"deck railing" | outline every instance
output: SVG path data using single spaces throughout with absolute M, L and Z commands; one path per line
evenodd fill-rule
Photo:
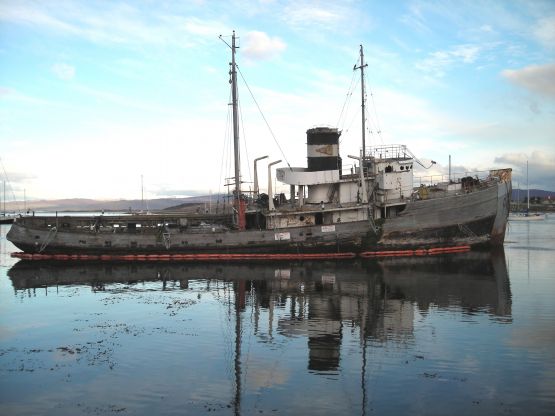
M 476 179 L 484 180 L 488 178 L 490 174 L 489 170 L 485 171 L 471 171 L 451 173 L 451 175 L 445 174 L 427 175 L 417 176 L 413 177 L 413 181 L 414 187 L 418 187 L 422 185 L 429 186 L 436 185 L 442 183 L 458 183 L 462 178 L 469 177 Z

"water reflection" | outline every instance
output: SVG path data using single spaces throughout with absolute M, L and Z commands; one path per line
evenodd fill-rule
M 158 388 L 171 389 L 166 373 L 171 368 L 179 367 L 178 384 L 190 386 L 190 395 L 177 394 L 160 404 L 163 413 L 194 413 L 215 408 L 237 414 L 250 414 L 256 409 L 304 414 L 370 414 L 376 399 L 376 382 L 390 375 L 376 371 L 376 365 L 387 366 L 398 382 L 405 380 L 406 368 L 420 369 L 425 361 L 413 347 L 401 362 L 387 360 L 391 345 L 415 344 L 417 317 L 436 310 L 483 316 L 498 322 L 511 321 L 511 293 L 504 252 L 475 252 L 445 256 L 362 261 L 236 264 L 142 263 L 68 263 L 19 261 L 7 272 L 18 301 L 39 304 L 35 300 L 48 299 L 49 309 L 70 301 L 75 305 L 75 297 L 56 296 L 63 293 L 84 297 L 83 290 L 102 300 L 106 310 L 99 309 L 98 303 L 86 312 L 70 310 L 70 331 L 83 341 L 54 346 L 60 354 L 83 355 L 95 345 L 110 345 L 107 354 L 113 376 L 128 380 L 138 361 L 149 363 L 147 386 L 124 388 L 127 382 L 118 384 L 123 390 L 107 402 L 142 413 L 138 408 L 149 405 Z M 21 354 L 45 354 L 49 347 L 38 345 L 21 350 Z M 166 311 L 160 319 L 149 307 L 156 304 Z M 352 396 L 349 408 L 340 400 L 339 393 Z M 134 311 L 131 322 L 121 321 L 123 312 Z M 335 386 L 338 379 L 350 386 L 342 393 Z M 435 377 L 436 371 L 425 368 L 422 377 Z M 150 327 L 140 328 L 140 321 L 152 319 Z M 17 356 L 19 349 L 6 351 L 6 357 Z M 60 402 L 72 409 L 73 401 L 69 398 Z M 89 408 L 99 408 L 100 404 L 90 398 Z M 376 361 L 377 349 L 383 349 L 382 361 Z M 211 366 L 196 357 L 208 356 Z M 221 377 L 221 373 L 229 375 L 229 384 Z M 215 308 L 208 298 L 224 307 Z M 137 381 L 146 374 L 134 373 Z M 299 390 L 299 382 L 309 390 Z M 225 320 L 219 315 L 224 309 Z M 221 330 L 222 321 L 228 328 Z
M 127 290 L 187 290 L 193 282 L 204 285 L 208 291 L 223 287 L 217 282 L 229 284 L 234 296 L 237 310 L 243 313 L 247 306 L 252 307 L 254 332 L 263 340 L 265 335 L 271 337 L 274 330 L 285 336 L 307 336 L 310 352 L 308 369 L 318 371 L 337 370 L 343 329 L 345 325 L 359 328 L 363 339 L 367 337 L 378 340 L 409 338 L 412 332 L 415 312 L 425 313 L 431 309 L 459 310 L 466 314 L 486 314 L 497 321 L 511 321 L 511 293 L 504 252 L 500 250 L 431 257 L 396 258 L 358 261 L 235 264 L 209 263 L 84 263 L 19 261 L 7 272 L 17 296 L 39 296 L 67 285 L 88 285 L 94 291 L 104 291 L 117 284 L 124 284 Z M 267 334 L 260 334 L 261 311 L 268 311 Z M 276 319 L 272 316 L 275 309 L 288 310 Z
M 511 293 L 504 251 L 502 250 L 492 252 L 473 252 L 459 256 L 448 257 L 438 261 L 392 261 L 383 264 L 384 270 L 383 274 L 385 283 L 389 291 L 389 298 L 414 301 L 418 307 L 423 312 L 432 307 L 444 308 L 448 309 L 459 308 L 467 314 L 485 312 L 500 319 L 511 320 Z

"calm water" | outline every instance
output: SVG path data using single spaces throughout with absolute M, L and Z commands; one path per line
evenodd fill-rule
M 433 415 L 552 414 L 555 404 L 555 216 L 543 222 L 510 222 L 504 251 L 365 262 L 250 264 L 58 264 L 16 261 L 7 254 L 17 250 L 4 239 L 9 226 L 1 226 L 0 269 L 0 414 L 9 415 L 294 414 L 319 415 L 412 414 Z

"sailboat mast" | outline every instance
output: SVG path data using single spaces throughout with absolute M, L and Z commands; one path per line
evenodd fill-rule
M 527 162 L 527 183 L 527 212 L 529 211 L 530 205 L 530 196 L 529 187 L 528 170 L 528 159 Z
M 235 31 L 233 31 L 231 50 L 232 49 L 231 75 L 232 91 L 232 100 L 233 122 L 234 150 L 235 174 L 235 191 L 237 200 L 239 200 L 241 192 L 240 173 L 240 160 L 239 137 L 238 110 L 237 74 L 236 68 L 235 55 L 237 49 Z
M 366 99 L 365 94 L 364 71 L 364 68 L 368 66 L 367 64 L 364 64 L 364 60 L 363 47 L 364 46 L 360 45 L 360 66 L 355 66 L 353 70 L 360 69 L 361 73 L 361 99 L 362 121 L 362 163 L 364 166 L 365 154 L 365 129 L 366 131 L 365 124 L 365 103 Z M 360 168 L 364 168 L 363 166 Z

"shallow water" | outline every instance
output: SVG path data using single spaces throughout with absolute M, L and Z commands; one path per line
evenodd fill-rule
M 0 414 L 12 415 L 197 414 L 407 414 L 549 414 L 555 406 L 555 217 L 542 222 L 510 222 L 504 250 L 376 261 L 229 264 L 147 263 L 131 264 L 46 263 L 18 261 L 8 256 L 15 248 L 4 239 L 9 226 L 1 226 L 0 257 Z

